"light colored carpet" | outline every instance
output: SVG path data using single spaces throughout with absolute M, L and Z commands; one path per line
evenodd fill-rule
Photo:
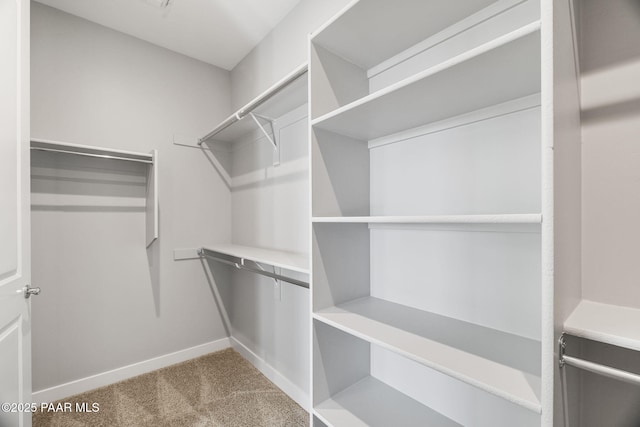
M 71 402 L 75 409 L 75 402 L 99 403 L 99 413 L 85 413 L 44 412 L 34 414 L 33 427 L 146 427 L 179 427 L 248 426 L 283 427 L 308 425 L 308 413 L 281 391 L 248 362 L 232 349 L 227 349 L 101 388 L 64 399 L 60 402 Z

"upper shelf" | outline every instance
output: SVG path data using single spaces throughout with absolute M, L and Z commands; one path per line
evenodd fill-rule
M 564 323 L 564 331 L 571 335 L 630 349 L 640 352 L 640 309 L 614 305 L 600 303 L 587 300 L 582 300 Z
M 492 4 L 496 0 L 467 0 L 463 2 L 453 2 L 449 0 L 403 0 L 395 2 L 391 5 L 388 0 L 363 0 L 352 4 L 318 30 L 312 36 L 312 42 L 320 45 L 337 55 L 364 69 L 368 69 L 436 33 Z M 389 37 L 389 32 L 380 29 L 391 29 L 393 36 Z M 385 13 L 378 13 L 383 9 Z
M 411 77 L 366 96 L 311 121 L 314 127 L 362 140 L 370 140 L 463 114 L 515 99 L 538 93 L 541 87 L 540 72 L 540 22 L 537 21 L 423 71 Z
M 273 119 L 278 117 L 306 103 L 308 98 L 307 79 L 303 77 L 307 72 L 309 66 L 305 63 L 276 83 L 264 92 L 235 112 L 203 137 L 199 138 L 199 143 L 212 140 L 226 142 L 233 142 L 256 127 L 255 123 L 247 116 L 251 113 Z
M 217 244 L 213 245 L 204 246 L 204 249 L 259 263 L 266 264 L 291 271 L 309 274 L 309 257 L 302 254 L 292 252 L 237 245 L 233 244 Z
M 146 236 L 146 246 L 149 247 L 159 236 L 158 164 L 158 150 L 152 150 L 151 153 L 143 153 L 76 144 L 42 139 L 31 139 L 31 149 L 34 150 L 111 160 L 126 161 L 147 164 L 147 182 L 145 206 Z
M 153 165 L 154 159 L 153 153 L 142 153 L 104 148 L 49 140 L 41 139 L 31 139 L 31 150 L 46 151 L 100 158 L 139 162 Z

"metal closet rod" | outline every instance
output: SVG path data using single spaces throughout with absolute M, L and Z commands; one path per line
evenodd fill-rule
M 233 266 L 237 268 L 246 270 L 278 280 L 284 281 L 288 283 L 308 289 L 310 283 L 279 274 L 252 267 L 247 265 L 246 261 L 254 262 L 259 265 L 257 262 L 243 258 L 233 256 L 210 250 L 202 247 L 198 252 L 199 256 L 204 257 Z
M 280 92 L 290 84 L 306 73 L 308 69 L 308 64 L 304 64 L 278 82 L 266 92 L 262 94 L 243 107 L 211 131 L 204 136 L 198 139 L 198 145 L 200 145 L 233 124 L 241 120 L 248 115 L 254 110 Z
M 565 333 L 563 333 L 560 338 L 558 344 L 559 359 L 560 369 L 567 365 L 601 375 L 610 378 L 636 385 L 640 385 L 640 375 L 619 369 L 574 357 L 565 355 L 566 347 Z
M 68 154 L 97 158 L 117 160 L 128 161 L 149 164 L 153 164 L 152 160 L 132 158 L 128 157 L 124 157 L 108 155 L 87 153 L 75 151 L 56 149 L 52 148 L 38 147 L 31 147 L 31 150 L 35 150 Z

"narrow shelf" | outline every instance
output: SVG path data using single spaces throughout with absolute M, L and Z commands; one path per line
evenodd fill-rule
M 366 297 L 318 311 L 314 315 L 315 319 L 364 340 L 392 351 L 440 372 L 479 388 L 537 413 L 541 413 L 541 405 L 539 400 L 540 386 L 539 366 L 540 342 L 478 325 L 431 313 L 372 297 Z
M 477 110 L 540 92 L 540 22 L 538 21 L 496 39 L 423 71 L 413 76 L 310 121 L 314 127 L 362 140 L 370 140 Z
M 403 1 L 395 7 L 388 7 L 388 0 L 368 0 L 354 3 L 318 30 L 312 34 L 312 42 L 319 44 L 341 57 L 366 70 L 434 34 L 491 4 L 495 0 L 478 0 L 453 3 L 449 0 L 432 0 L 428 2 L 421 0 Z M 394 37 L 389 37 L 389 32 L 380 29 L 387 29 L 391 26 Z M 384 13 L 378 12 L 384 9 Z
M 218 252 L 235 257 L 242 258 L 254 262 L 261 263 L 288 270 L 308 274 L 309 272 L 309 257 L 303 254 L 298 253 L 253 247 L 230 244 L 218 244 L 205 246 L 203 248 L 211 251 Z
M 321 403 L 314 408 L 315 415 L 329 426 L 420 426 L 448 427 L 459 426 L 461 425 L 372 377 L 367 377 L 335 395 L 331 398 Z
M 640 352 L 640 309 L 600 303 L 587 300 L 582 300 L 564 323 L 564 331 L 571 335 L 634 350 Z
M 121 150 L 111 149 L 85 145 L 75 144 L 64 142 L 33 138 L 31 141 L 31 149 L 39 151 L 47 151 L 59 153 L 116 160 L 131 161 L 149 164 L 153 164 L 154 160 L 154 153 L 143 153 Z
M 277 118 L 294 109 L 306 103 L 308 98 L 307 79 L 302 77 L 306 74 L 309 66 L 305 63 L 248 103 L 224 120 L 206 135 L 199 140 L 203 142 L 211 140 L 226 142 L 233 142 L 257 127 L 256 123 L 248 115 L 252 113 L 272 119 Z
M 442 215 L 420 216 L 362 216 L 328 217 L 318 216 L 312 218 L 312 222 L 317 223 L 376 223 L 401 224 L 405 223 L 426 224 L 538 224 L 542 223 L 542 214 L 496 214 L 494 215 Z

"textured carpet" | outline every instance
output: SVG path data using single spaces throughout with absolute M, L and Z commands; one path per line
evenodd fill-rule
M 40 412 L 33 415 L 33 427 L 114 427 L 127 426 L 156 427 L 267 426 L 271 427 L 286 426 L 308 426 L 308 414 L 234 350 L 227 349 L 101 388 L 64 399 L 60 402 L 71 402 L 74 412 Z M 99 412 L 75 412 L 76 402 L 86 402 L 90 408 L 93 402 L 99 403 Z

